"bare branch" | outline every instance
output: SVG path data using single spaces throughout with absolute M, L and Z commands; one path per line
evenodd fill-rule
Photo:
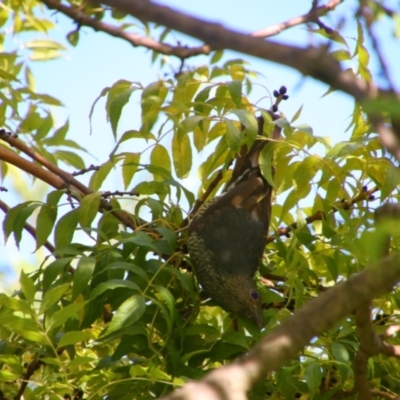
M 276 35 L 289 28 L 299 25 L 312 22 L 318 23 L 318 19 L 334 9 L 344 0 L 333 0 L 322 6 L 317 7 L 313 7 L 309 12 L 301 16 L 296 17 L 287 21 L 261 29 L 250 34 L 255 37 L 265 38 L 270 37 Z

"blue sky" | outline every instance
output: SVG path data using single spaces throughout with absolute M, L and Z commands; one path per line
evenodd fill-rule
M 66 34 L 77 27 L 72 20 L 51 11 L 57 28 L 49 33 L 51 37 L 65 44 L 68 48 L 63 57 L 52 61 L 31 63 L 38 92 L 49 94 L 61 100 L 65 105 L 64 109 L 53 110 L 60 126 L 69 116 L 71 127 L 69 137 L 88 149 L 93 156 L 87 156 L 87 164 L 99 164 L 107 160 L 110 150 L 114 144 L 111 129 L 105 118 L 104 103 L 99 102 L 93 117 L 93 134 L 89 134 L 89 112 L 92 104 L 103 88 L 121 79 L 140 82 L 145 86 L 172 70 L 167 68 L 160 72 L 158 65 L 151 65 L 151 54 L 145 49 L 135 48 L 123 41 L 82 26 L 78 47 L 69 46 L 65 39 Z M 266 95 L 265 86 L 271 91 L 283 85 L 288 87 L 290 98 L 281 108 L 289 120 L 304 103 L 302 115 L 296 123 L 306 123 L 313 127 L 314 135 L 331 137 L 333 143 L 348 138 L 350 133 L 345 133 L 353 107 L 353 100 L 347 95 L 337 92 L 321 98 L 328 88 L 324 84 L 302 76 L 292 69 L 230 51 L 225 53 L 225 59 L 242 58 L 248 61 L 250 69 L 258 71 L 262 74 L 250 97 L 253 103 Z M 251 32 L 308 12 L 311 2 L 303 0 L 281 0 L 277 2 L 262 0 L 200 0 L 167 0 L 159 3 L 210 21 L 218 22 L 238 31 Z M 19 274 L 18 270 L 22 267 L 29 269 L 35 268 L 47 253 L 43 251 L 34 254 L 35 245 L 27 233 L 18 251 L 12 238 L 6 243 L 6 252 L 0 253 L 0 270 L 6 273 L 7 279 L 14 281 Z M 387 55 L 397 87 L 400 88 L 400 74 L 396 71 L 400 62 L 400 50 L 399 41 L 392 38 L 392 28 L 388 21 L 383 20 L 377 33 L 382 40 L 383 51 Z M 140 127 L 140 98 L 134 96 L 124 112 L 119 127 L 119 133 Z M 280 42 L 303 46 L 313 41 L 304 26 L 299 26 L 286 31 L 272 39 Z M 323 20 L 335 29 L 349 13 L 354 10 L 358 2 L 349 0 Z M 11 206 L 18 202 L 15 189 L 27 184 L 20 180 L 3 183 L 11 190 L 1 198 Z M 340 32 L 352 43 L 356 32 L 354 19 L 341 28 Z M 207 62 L 206 56 L 188 60 L 187 65 L 200 65 Z M 32 198 L 39 192 L 45 190 L 45 186 L 35 182 L 31 189 Z M 193 45 L 199 43 L 185 36 L 176 34 L 183 44 Z M 192 175 L 185 183 L 190 189 L 196 188 L 196 177 Z M 10 49 L 23 44 L 17 36 L 9 42 Z M 117 182 L 109 186 L 106 190 L 121 189 Z M 271 105 L 267 99 L 260 102 L 266 109 Z M 394 8 L 398 2 L 388 1 Z M 177 63 L 171 59 L 172 67 Z M 200 161 L 205 155 L 199 154 Z M 371 68 L 376 71 L 376 64 Z

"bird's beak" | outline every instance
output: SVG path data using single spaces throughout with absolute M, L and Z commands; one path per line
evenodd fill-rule
M 264 323 L 262 315 L 262 309 L 257 307 L 255 307 L 252 312 L 252 319 L 260 329 L 264 327 Z

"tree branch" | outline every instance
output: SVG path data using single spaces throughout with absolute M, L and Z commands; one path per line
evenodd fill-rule
M 80 201 L 82 197 L 93 193 L 93 191 L 81 183 L 70 174 L 53 164 L 32 149 L 27 146 L 20 140 L 7 133 L 4 129 L 0 129 L 0 139 L 6 142 L 12 147 L 14 147 L 26 154 L 39 163 L 46 167 L 49 171 L 35 164 L 24 159 L 15 153 L 0 147 L 0 159 L 1 159 L 40 179 L 57 189 L 65 189 L 71 185 L 75 188 L 77 192 L 74 197 Z M 128 213 L 122 210 L 113 209 L 109 203 L 105 200 L 101 198 L 100 206 L 100 210 L 105 210 L 109 211 L 123 224 L 133 230 L 136 230 L 136 224 Z M 140 221 L 141 224 L 145 224 L 145 221 Z
M 251 35 L 255 37 L 265 38 L 270 37 L 276 35 L 289 28 L 299 25 L 312 22 L 318 23 L 318 19 L 334 9 L 344 0 L 333 0 L 324 5 L 313 8 L 307 13 L 301 16 L 296 17 L 284 22 L 264 28 L 260 30 L 253 32 Z
M 369 302 L 374 298 L 392 290 L 394 285 L 400 281 L 400 254 L 394 254 L 383 259 L 371 267 L 351 277 L 345 282 L 340 283 L 305 305 L 292 316 L 288 318 L 277 328 L 263 339 L 244 356 L 228 366 L 214 370 L 197 383 L 190 383 L 164 398 L 171 400 L 181 399 L 190 400 L 201 400 L 205 399 L 214 400 L 242 400 L 247 399 L 246 394 L 255 383 L 265 378 L 266 374 L 281 367 L 284 363 L 297 355 L 309 342 L 312 338 L 333 327 L 336 323 L 347 315 Z
M 334 58 L 330 56 L 325 47 L 315 48 L 302 48 L 294 46 L 281 44 L 255 37 L 225 28 L 220 24 L 202 20 L 173 10 L 169 7 L 158 5 L 147 0 L 138 0 L 134 2 L 127 0 L 105 0 L 96 2 L 105 4 L 130 14 L 134 17 L 154 22 L 207 42 L 212 50 L 229 49 L 294 68 L 303 74 L 311 76 L 333 87 L 351 95 L 360 101 L 377 95 L 378 90 L 373 84 L 368 84 L 355 76 L 351 72 L 342 70 L 339 63 Z
M 69 17 L 80 25 L 91 27 L 96 31 L 101 31 L 118 38 L 123 39 L 135 47 L 141 46 L 153 50 L 162 54 L 176 56 L 182 59 L 203 54 L 209 54 L 211 50 L 208 46 L 205 45 L 191 48 L 184 46 L 174 46 L 159 42 L 151 38 L 142 36 L 137 34 L 126 31 L 120 27 L 106 23 L 85 13 L 80 7 L 63 5 L 57 0 L 40 0 L 50 9 L 54 9 Z

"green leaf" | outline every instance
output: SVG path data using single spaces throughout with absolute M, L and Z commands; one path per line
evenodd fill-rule
M 351 55 L 348 50 L 340 49 L 342 50 L 333 51 L 330 55 L 338 61 L 342 61 L 351 60 Z
M 75 47 L 78 43 L 79 39 L 79 31 L 80 30 L 76 29 L 67 34 L 67 39 L 70 44 Z
M 35 291 L 36 293 L 35 286 L 33 280 L 28 277 L 23 270 L 21 270 L 20 279 L 19 281 L 21 286 L 22 291 L 26 298 L 28 302 L 32 304 L 34 301 Z
M 76 230 L 79 219 L 80 211 L 79 208 L 69 212 L 62 217 L 58 222 L 55 229 L 55 245 L 57 249 L 61 249 L 67 246 L 71 243 L 73 236 Z
M 242 124 L 246 127 L 246 131 L 248 135 L 251 142 L 253 142 L 255 139 L 257 135 L 258 131 L 258 124 L 256 119 L 254 115 L 248 111 L 244 110 L 232 110 L 231 112 L 236 115 L 241 123 Z
M 248 341 L 245 336 L 237 332 L 224 332 L 222 336 L 222 340 L 228 343 L 236 344 L 237 345 L 242 347 L 246 349 L 250 348 L 249 347 Z
M 229 73 L 231 77 L 234 82 L 236 81 L 242 83 L 246 75 L 246 71 L 243 65 L 234 63 L 229 66 Z M 242 91 L 241 88 L 241 84 L 240 87 L 240 92 Z M 240 106 L 240 102 L 238 106 L 239 108 Z
M 34 39 L 25 43 L 25 47 L 29 49 L 41 49 L 60 50 L 67 50 L 64 46 L 59 43 L 49 39 Z
M 338 342 L 333 342 L 332 345 L 332 351 L 333 355 L 336 360 L 344 363 L 348 363 L 350 359 L 350 356 L 346 346 Z
M 43 313 L 59 301 L 65 294 L 70 288 L 70 283 L 65 283 L 65 284 L 58 286 L 48 290 L 43 297 L 40 307 L 40 313 Z
M 37 218 L 36 231 L 36 250 L 45 244 L 48 238 L 54 227 L 55 222 L 57 218 L 57 214 L 58 210 L 57 207 L 47 204 L 43 204 L 40 210 Z
M 194 145 L 198 152 L 199 152 L 203 150 L 206 144 L 208 133 L 208 128 L 210 124 L 209 121 L 203 120 L 204 121 L 197 126 L 196 126 L 193 133 L 193 139 Z
M 129 100 L 131 95 L 138 88 L 130 87 L 116 94 L 109 103 L 109 116 L 114 136 L 115 138 L 117 134 L 117 129 L 119 121 L 122 111 L 123 107 L 127 104 Z
M 114 167 L 114 162 L 110 161 L 108 161 L 104 163 L 104 164 L 100 166 L 99 170 L 94 173 L 91 178 L 89 186 L 93 191 L 95 191 L 99 190 L 101 186 L 113 167 Z
M 58 344 L 58 347 L 62 347 L 84 341 L 88 340 L 92 337 L 92 333 L 91 332 L 83 331 L 69 331 L 64 334 Z
M 96 259 L 93 257 L 86 257 L 84 256 L 79 260 L 77 268 L 73 277 L 73 284 L 72 301 L 74 301 L 78 295 L 82 293 L 85 288 L 87 287 L 90 280 L 93 274 L 94 269 L 96 264 Z
M 31 307 L 28 303 L 27 301 L 18 299 L 14 297 L 10 297 L 3 293 L 0 293 L 0 304 L 1 304 L 15 311 L 18 311 L 24 313 L 24 314 L 33 315 L 34 313 Z
M 266 144 L 260 153 L 259 159 L 260 169 L 262 174 L 270 185 L 274 188 L 275 186 L 272 173 L 273 173 L 272 159 L 274 152 L 275 148 L 278 147 L 276 143 L 271 142 Z
M 57 150 L 54 154 L 55 157 L 61 161 L 65 162 L 66 164 L 71 166 L 79 170 L 83 169 L 85 168 L 85 164 L 82 158 L 75 152 L 68 151 L 62 150 Z
M 15 75 L 8 72 L 2 69 L 0 69 L 0 78 L 9 81 L 13 81 L 20 82 L 20 81 Z
M 315 362 L 313 362 L 306 367 L 304 377 L 310 390 L 311 397 L 312 396 L 316 393 L 321 383 L 322 375 L 322 373 L 321 368 L 319 363 Z
M 303 105 L 300 106 L 300 107 L 292 118 L 290 122 L 291 123 L 295 122 L 300 116 L 303 108 Z
M 177 245 L 177 240 L 176 233 L 173 231 L 167 228 L 161 227 L 157 228 L 155 230 L 162 234 L 167 241 L 171 249 L 176 249 Z
M 101 200 L 101 192 L 95 192 L 85 196 L 81 200 L 79 210 L 79 221 L 80 225 L 84 228 L 89 228 L 94 219 L 99 211 Z
M 107 335 L 108 335 L 115 331 L 128 326 L 134 323 L 140 319 L 145 311 L 146 305 L 145 301 L 143 297 L 139 295 L 134 295 L 126 300 L 118 309 L 114 315 L 112 320 L 107 330 Z
M 141 291 L 140 290 L 139 286 L 135 284 L 135 283 L 128 280 L 125 280 L 113 279 L 106 282 L 100 284 L 93 289 L 90 294 L 90 299 L 93 299 L 97 297 L 103 293 L 108 290 L 112 290 L 118 288 L 125 288 L 137 291 Z
M 64 194 L 65 194 L 63 190 L 56 190 L 49 193 L 48 192 L 47 198 L 46 200 L 47 204 L 54 206 L 58 205 L 59 201 Z
M 170 315 L 169 315 L 171 320 L 174 321 L 176 318 L 175 298 L 174 297 L 168 289 L 162 286 L 158 285 L 154 285 L 155 288 L 165 301 L 169 311 Z
M 159 113 L 166 97 L 168 90 L 165 86 L 164 81 L 160 81 L 149 84 L 143 91 L 141 101 L 142 111 L 142 123 L 141 132 L 145 133 L 150 132 L 158 118 Z
M 213 64 L 214 64 L 221 60 L 221 59 L 223 55 L 223 50 L 218 50 L 214 52 L 213 53 L 210 63 Z
M 199 123 L 201 121 L 204 119 L 204 116 L 194 115 L 195 116 L 191 116 L 185 119 L 181 122 L 182 127 L 186 132 L 190 132 L 194 131 L 196 127 Z
M 148 195 L 157 194 L 161 196 L 164 196 L 169 194 L 169 187 L 164 183 L 163 183 L 155 181 L 151 182 L 142 182 L 136 186 L 134 190 L 143 195 Z
M 242 98 L 242 81 L 240 80 L 233 80 L 227 84 L 228 89 L 231 97 L 237 108 L 241 108 Z
M 48 265 L 44 271 L 43 278 L 43 291 L 45 292 L 54 281 L 59 274 L 61 273 L 65 266 L 71 262 L 74 258 L 75 257 L 64 257 L 66 258 L 61 258 L 54 261 L 50 264 Z
M 36 208 L 41 204 L 30 201 L 21 204 L 8 210 L 6 217 L 4 220 L 3 226 L 6 239 L 13 231 L 15 239 L 17 245 L 19 245 L 22 235 L 22 231 L 24 228 L 26 221 Z
M 153 149 L 153 150 L 150 157 L 151 163 L 152 165 L 160 167 L 167 171 L 171 172 L 171 162 L 170 157 L 168 152 L 164 146 L 160 144 L 157 144 Z M 154 179 L 158 181 L 162 181 L 166 178 L 165 177 L 157 174 L 154 174 Z
M 49 346 L 49 341 L 46 337 L 37 323 L 32 320 L 28 318 L 21 318 L 17 316 L 13 315 L 2 316 L 1 322 L 3 326 L 7 326 L 11 328 L 13 332 L 17 334 L 30 341 L 38 343 Z
M 79 311 L 89 302 L 85 301 L 71 304 L 57 311 L 50 315 L 46 320 L 47 332 L 53 329 L 66 323 L 71 317 L 76 316 Z
M 186 132 L 180 129 L 175 130 L 172 142 L 172 146 L 173 160 L 176 174 L 178 178 L 182 179 L 187 177 L 191 169 L 192 163 L 192 154 L 190 142 L 189 138 Z
M 138 168 L 140 160 L 140 153 L 129 153 L 125 155 L 124 162 L 122 166 L 122 174 L 124 185 L 125 190 L 127 189 L 131 182 Z
M 240 147 L 241 138 L 241 134 L 238 128 L 234 122 L 228 119 L 225 119 L 226 127 L 226 138 L 228 145 L 232 152 L 232 153 L 236 154 L 239 151 Z
M 105 267 L 101 272 L 103 272 L 109 270 L 118 269 L 122 269 L 126 271 L 132 272 L 134 273 L 142 278 L 147 281 L 148 279 L 147 275 L 146 274 L 142 268 L 137 265 L 130 262 L 125 262 L 119 261 L 111 264 Z

